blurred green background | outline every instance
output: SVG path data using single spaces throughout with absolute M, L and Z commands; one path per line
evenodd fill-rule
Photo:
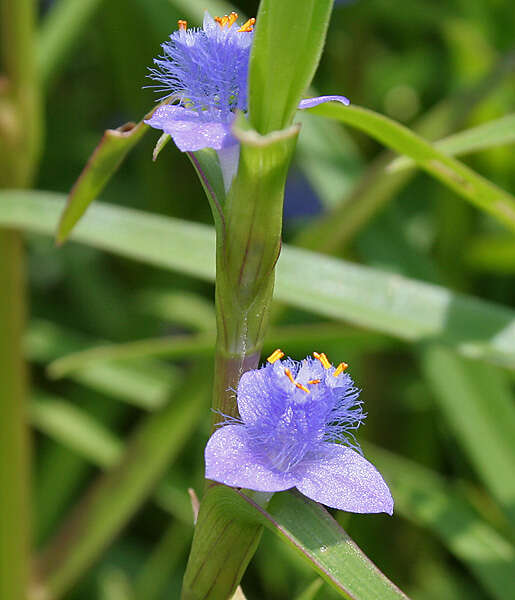
M 194 368 L 201 383 L 199 408 L 185 426 L 164 480 L 65 598 L 114 600 L 178 598 L 193 528 L 187 487 L 203 490 L 203 448 L 209 433 L 210 357 L 155 358 L 99 363 L 54 381 L 45 369 L 53 359 L 98 344 L 214 330 L 213 286 L 183 274 L 172 273 L 70 242 L 58 250 L 50 238 L 29 234 L 27 238 L 31 317 L 25 342 L 34 384 L 30 415 L 34 428 L 34 518 L 38 547 L 45 547 L 66 514 L 101 473 L 116 463 L 127 437 L 145 415 L 178 398 L 185 407 L 183 383 Z M 414 599 L 510 598 L 505 566 L 513 557 L 513 529 L 507 517 L 514 507 L 492 463 L 498 450 L 505 457 L 513 448 L 494 448 L 497 430 L 513 423 L 513 372 L 462 358 L 441 347 L 425 347 L 338 324 L 342 337 L 303 334 L 282 350 L 298 359 L 314 350 L 325 351 L 334 362 L 348 361 L 369 415 L 359 437 L 368 456 L 384 468 L 398 504 L 396 516 L 337 514 L 337 519 L 384 572 Z M 363 217 L 322 248 L 349 260 L 510 306 L 514 304 L 515 240 L 503 228 L 428 175 L 411 172 L 388 188 L 380 169 L 390 157 L 380 145 L 363 134 L 317 117 L 301 116 L 305 126 L 286 192 L 284 240 L 296 244 L 314 219 L 345 204 L 353 217 L 365 206 Z M 353 103 L 379 111 L 435 140 L 513 112 L 515 94 L 514 10 L 509 0 L 413 0 L 358 0 L 336 3 L 323 58 L 313 85 L 320 94 L 346 94 Z M 88 19 L 46 83 L 45 142 L 36 185 L 39 189 L 68 193 L 105 129 L 141 119 L 157 99 L 146 80 L 147 69 L 179 17 L 194 23 L 210 3 L 181 0 L 98 0 Z M 131 154 L 101 196 L 104 202 L 203 223 L 212 223 L 209 207 L 187 157 L 169 144 L 154 164 L 151 159 L 158 132 L 149 132 Z M 267 531 L 242 584 L 248 600 L 297 598 L 316 576 Z M 514 149 L 508 145 L 465 156 L 463 161 L 505 190 L 515 190 Z M 320 324 L 319 316 L 283 307 L 276 312 L 281 324 Z M 49 19 L 59 2 L 41 2 L 41 20 Z M 256 14 L 258 2 L 240 2 L 237 8 L 246 15 Z M 324 584 L 315 597 L 331 598 L 337 595 Z M 412 462 L 399 462 L 376 445 Z

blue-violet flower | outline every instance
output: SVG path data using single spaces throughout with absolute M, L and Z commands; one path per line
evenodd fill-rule
M 192 152 L 208 147 L 221 151 L 238 145 L 231 132 L 236 110 L 247 111 L 248 71 L 255 19 L 251 19 L 242 26 L 235 25 L 238 16 L 235 12 L 228 16 L 212 18 L 206 11 L 202 29 L 188 29 L 186 21 L 178 21 L 179 29 L 171 34 L 170 40 L 162 44 L 164 55 L 154 60 L 156 67 L 150 70 L 150 77 L 157 82 L 156 88 L 165 94 L 163 99 L 170 98 L 175 104 L 164 104 L 158 107 L 145 123 L 170 135 L 179 149 L 185 152 Z M 334 99 L 348 105 L 349 100 L 341 96 L 322 96 L 300 102 L 299 108 L 308 108 Z
M 236 392 L 240 418 L 227 420 L 209 439 L 205 452 L 206 477 L 226 485 L 266 492 L 275 492 L 295 487 L 306 496 L 330 507 L 357 513 L 393 512 L 393 500 L 387 485 L 375 467 L 363 457 L 353 434 L 365 418 L 357 387 L 345 371 L 348 365 L 341 363 L 336 369 L 323 354 L 316 353 L 300 362 L 284 359 L 282 351 L 276 350 L 263 367 L 243 373 Z

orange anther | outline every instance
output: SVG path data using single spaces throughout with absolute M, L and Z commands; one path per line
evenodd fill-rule
M 214 19 L 219 25 L 222 28 L 226 26 L 229 20 L 229 16 L 226 15 L 222 17 L 215 17 Z
M 295 379 L 294 379 L 290 369 L 289 368 L 285 368 L 284 372 L 285 374 L 292 383 L 296 385 L 296 383 Z
M 238 31 L 239 32 L 252 32 L 253 28 L 255 24 L 256 20 L 255 18 L 250 18 L 247 22 L 246 21 Z
M 228 27 L 230 27 L 236 22 L 238 18 L 238 14 L 235 12 L 231 12 L 231 13 L 228 18 L 228 22 L 227 23 Z
M 313 355 L 315 359 L 319 360 L 325 369 L 329 369 L 331 367 L 331 363 L 329 361 L 327 357 L 324 353 L 320 353 L 314 352 Z
M 283 357 L 285 355 L 284 354 L 280 349 L 276 349 L 267 359 L 268 362 L 272 364 Z
M 308 389 L 303 385 L 295 381 L 295 380 L 289 368 L 285 368 L 284 372 L 285 374 L 288 378 L 297 388 L 301 389 L 307 393 L 310 393 L 310 390 Z
M 338 366 L 333 373 L 333 376 L 337 377 L 338 376 L 346 370 L 349 366 L 347 363 L 343 362 L 341 362 Z
M 178 20 L 178 26 L 179 30 L 187 30 L 187 21 L 185 20 Z
M 315 379 L 308 381 L 308 384 L 318 384 L 322 381 L 319 379 Z

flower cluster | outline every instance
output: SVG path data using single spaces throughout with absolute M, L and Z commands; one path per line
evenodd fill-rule
M 324 354 L 316 353 L 300 362 L 281 358 L 285 355 L 278 349 L 269 357 L 266 366 L 243 373 L 236 392 L 240 419 L 228 419 L 211 437 L 205 450 L 206 478 L 235 487 L 241 487 L 264 492 L 276 492 L 294 487 L 307 496 L 330 507 L 357 513 L 393 512 L 393 501 L 388 487 L 375 467 L 363 457 L 353 434 L 365 418 L 359 398 L 359 391 L 346 371 L 347 366 L 344 362 L 335 368 Z
M 240 27 L 236 23 L 238 16 L 235 12 L 228 16 L 212 18 L 206 11 L 202 29 L 188 29 L 186 21 L 179 21 L 179 29 L 170 35 L 170 40 L 162 45 L 164 55 L 154 60 L 156 67 L 150 70 L 150 77 L 157 82 L 156 88 L 174 103 L 164 104 L 157 108 L 146 123 L 171 135 L 178 148 L 183 152 L 194 151 L 209 147 L 219 151 L 238 144 L 231 132 L 236 110 L 247 111 L 248 71 L 255 19 L 251 19 Z M 349 104 L 348 100 L 342 96 L 323 96 L 302 101 L 298 108 L 309 108 L 323 102 L 334 100 Z

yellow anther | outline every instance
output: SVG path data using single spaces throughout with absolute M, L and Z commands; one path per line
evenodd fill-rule
M 296 387 L 302 390 L 307 393 L 310 393 L 310 390 L 301 384 L 299 383 L 295 383 Z
M 187 21 L 185 20 L 178 20 L 178 26 L 179 30 L 187 30 Z
M 255 18 L 251 18 L 246 22 L 244 23 L 242 27 L 237 31 L 239 32 L 252 32 L 255 24 L 256 20 Z
M 341 362 L 338 366 L 333 373 L 333 376 L 337 377 L 347 369 L 349 365 L 347 363 L 343 362 Z
M 227 26 L 230 27 L 236 22 L 238 18 L 238 14 L 235 12 L 231 12 L 231 13 L 228 18 Z
M 283 357 L 285 355 L 284 354 L 280 349 L 276 349 L 267 359 L 268 362 L 272 364 Z
M 314 352 L 313 355 L 315 359 L 319 360 L 325 369 L 329 369 L 332 366 L 327 357 L 324 353 L 322 353 Z
M 217 22 L 221 28 L 225 27 L 227 25 L 229 18 L 226 14 L 225 16 L 221 17 L 216 17 L 214 18 L 215 22 Z
M 308 381 L 308 384 L 318 384 L 322 381 L 319 379 L 315 379 Z

